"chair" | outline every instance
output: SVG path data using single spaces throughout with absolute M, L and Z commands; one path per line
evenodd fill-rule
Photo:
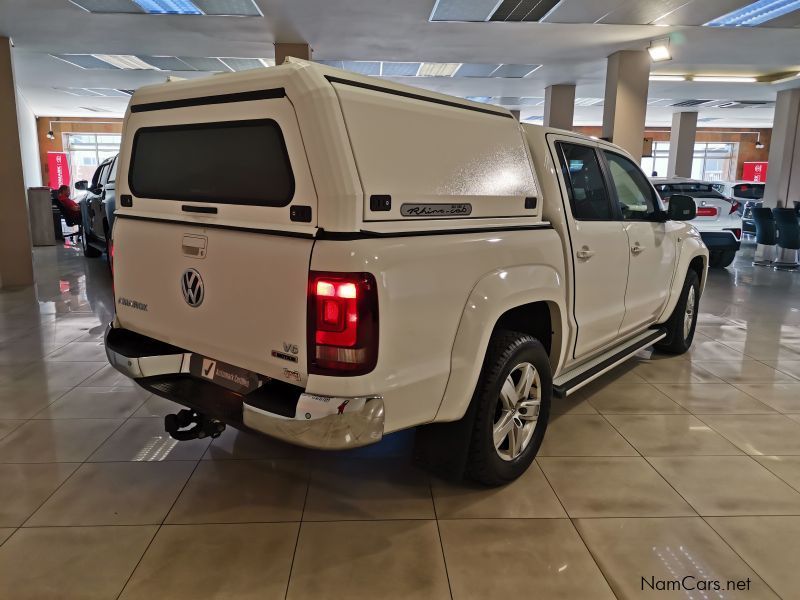
M 61 217 L 69 227 L 78 227 L 78 231 L 70 234 L 62 235 L 61 238 L 71 238 L 80 237 L 82 234 L 82 220 L 74 217 L 72 213 L 65 208 L 58 199 L 55 193 L 52 197 L 53 204 L 58 210 Z
M 778 270 L 794 270 L 798 268 L 798 252 L 800 249 L 800 224 L 793 208 L 774 208 L 773 212 L 778 233 L 777 238 L 777 257 L 773 264 L 774 268 Z
M 752 216 L 755 223 L 756 231 L 756 240 L 757 244 L 753 264 L 755 266 L 770 266 L 775 259 L 776 251 L 776 230 L 775 217 L 770 209 L 758 206 L 752 207 Z

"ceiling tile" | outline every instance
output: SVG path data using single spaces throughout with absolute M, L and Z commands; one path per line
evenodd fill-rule
M 501 65 L 497 64 L 477 64 L 463 63 L 454 76 L 459 77 L 490 77 L 493 72 Z
M 486 21 L 498 6 L 499 0 L 437 0 L 430 17 L 430 21 Z
M 191 0 L 201 11 L 207 15 L 218 16 L 244 16 L 255 17 L 262 16 L 262 13 L 252 0 Z

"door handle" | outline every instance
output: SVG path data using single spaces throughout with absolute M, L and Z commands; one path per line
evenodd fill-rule
M 591 250 L 585 245 L 582 249 L 578 250 L 576 254 L 579 259 L 587 260 L 594 256 L 595 252 Z
M 642 246 L 637 242 L 634 246 L 631 247 L 631 250 L 632 254 L 637 255 L 644 251 L 645 248 Z

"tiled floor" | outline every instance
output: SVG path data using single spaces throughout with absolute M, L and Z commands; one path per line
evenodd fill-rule
M 216 441 L 173 442 L 163 431 L 161 419 L 174 405 L 139 390 L 105 364 L 101 332 L 114 310 L 108 274 L 101 259 L 85 261 L 74 249 L 37 249 L 37 288 L 0 293 L 0 599 L 156 598 L 529 598 L 590 600 L 596 598 L 800 598 L 800 275 L 751 268 L 749 244 L 731 269 L 710 273 L 694 348 L 683 357 L 643 355 L 571 397 L 558 402 L 538 460 L 524 476 L 508 487 L 492 489 L 441 481 L 410 463 L 411 434 L 392 435 L 379 446 L 357 452 L 328 454 L 307 451 L 229 430 Z M 655 593 L 652 587 L 684 576 L 740 582 L 745 591 Z

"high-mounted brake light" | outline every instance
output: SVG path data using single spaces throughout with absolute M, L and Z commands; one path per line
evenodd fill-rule
M 377 361 L 378 341 L 378 312 L 377 287 L 374 276 L 368 273 L 341 273 L 312 271 L 309 276 L 308 313 L 308 355 L 309 372 L 315 374 L 348 376 L 365 374 L 373 370 Z

